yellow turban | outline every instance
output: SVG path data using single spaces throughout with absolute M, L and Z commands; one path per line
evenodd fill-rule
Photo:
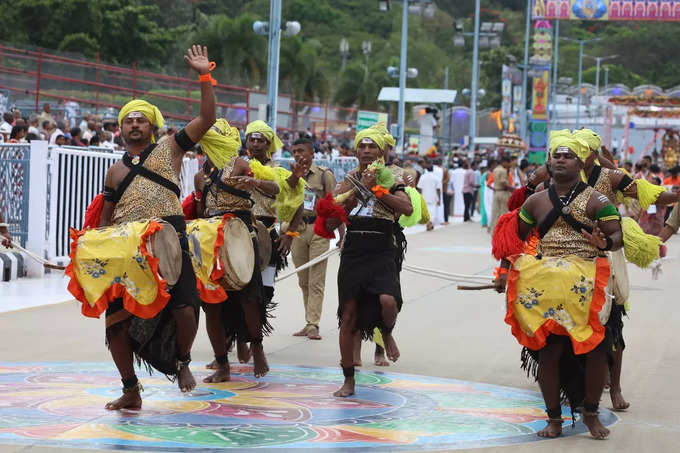
M 590 156 L 591 152 L 587 143 L 581 139 L 572 134 L 566 129 L 565 130 L 555 131 L 551 132 L 549 145 L 551 157 L 559 147 L 566 147 L 576 154 L 576 155 L 583 163 Z
M 370 139 L 377 145 L 379 149 L 384 150 L 386 141 L 383 133 L 378 129 L 372 127 L 363 130 L 356 134 L 354 141 L 354 150 L 356 151 L 357 148 L 362 139 L 366 138 Z
M 261 120 L 257 120 L 248 124 L 246 128 L 246 137 L 250 134 L 255 132 L 260 133 L 269 141 L 270 145 L 266 155 L 270 156 L 274 153 L 279 149 L 283 147 L 283 144 L 271 127 Z
M 223 168 L 233 157 L 238 155 L 238 152 L 241 146 L 241 141 L 238 129 L 230 126 L 228 122 L 223 118 L 219 118 L 200 140 L 200 145 L 211 161 L 217 168 Z
M 601 138 L 598 134 L 593 131 L 589 129 L 580 129 L 574 131 L 573 135 L 582 140 L 586 142 L 591 150 L 598 152 L 602 144 Z
M 118 122 L 121 126 L 125 117 L 132 112 L 139 112 L 144 115 L 151 124 L 159 128 L 162 128 L 164 124 L 164 119 L 159 109 L 155 106 L 146 101 L 139 99 L 135 99 L 124 105 L 121 109 L 118 116 Z
M 380 122 L 370 127 L 377 130 L 383 135 L 385 143 L 390 146 L 393 147 L 395 146 L 396 142 L 395 138 L 388 131 L 384 122 Z

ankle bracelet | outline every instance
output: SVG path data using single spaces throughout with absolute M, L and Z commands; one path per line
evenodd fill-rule
M 142 385 L 141 382 L 137 382 L 135 385 L 128 387 L 123 387 L 122 391 L 124 394 L 135 393 L 140 393 L 144 390 Z

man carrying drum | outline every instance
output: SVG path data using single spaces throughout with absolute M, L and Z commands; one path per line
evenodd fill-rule
M 241 143 L 238 130 L 232 127 L 223 119 L 219 119 L 201 140 L 201 146 L 208 158 L 204 167 L 195 177 L 195 198 L 198 202 L 196 210 L 199 217 L 212 217 L 230 214 L 244 222 L 250 231 L 254 234 L 253 201 L 250 195 L 256 191 L 274 196 L 280 191 L 275 181 L 253 178 L 249 162 L 237 156 Z M 250 281 L 240 291 L 226 291 L 226 298 L 210 302 L 203 296 L 207 330 L 215 356 L 215 362 L 208 367 L 216 370 L 204 382 L 222 382 L 230 380 L 230 370 L 227 356 L 228 342 L 237 341 L 240 347 L 251 342 L 255 377 L 263 377 L 269 370 L 262 344 L 263 335 L 272 329 L 267 321 L 268 301 L 264 295 L 257 240 L 253 237 L 253 246 L 256 253 Z M 240 349 L 240 360 L 247 361 L 249 357 L 243 357 Z M 233 238 L 224 237 L 225 243 Z
M 157 355 L 174 355 L 177 369 L 171 374 L 177 377 L 179 387 L 184 393 L 193 390 L 196 384 L 189 368 L 190 352 L 198 326 L 198 299 L 195 277 L 188 252 L 184 218 L 179 199 L 179 177 L 184 153 L 195 145 L 215 121 L 215 104 L 207 48 L 193 45 L 184 58 L 189 66 L 199 74 L 201 93 L 200 114 L 175 135 L 163 137 L 155 144 L 155 135 L 164 122 L 161 112 L 154 106 L 143 100 L 134 100 L 122 107 L 118 119 L 126 146 L 126 152 L 122 159 L 110 168 L 105 179 L 104 200 L 99 226 L 116 225 L 146 219 L 162 219 L 170 223 L 177 231 L 182 249 L 181 274 L 176 284 L 170 291 L 170 298 L 166 305 L 157 307 L 157 313 L 149 319 L 143 319 L 129 312 L 127 300 L 124 308 L 121 298 L 113 300 L 106 309 L 106 338 L 123 383 L 123 396 L 106 404 L 106 409 L 140 409 L 142 402 L 140 394 L 142 389 L 133 367 L 133 353 L 152 366 Z M 171 344 L 177 344 L 174 351 L 163 351 Z M 162 341 L 153 340 L 163 334 Z M 174 321 L 174 328 L 165 328 Z M 148 348 L 155 343 L 158 348 Z
M 317 201 L 332 193 L 336 185 L 336 181 L 332 171 L 326 167 L 320 167 L 313 163 L 314 149 L 311 139 L 305 138 L 300 138 L 292 145 L 292 150 L 296 163 L 293 174 L 298 169 L 304 172 L 302 177 L 306 183 L 302 221 L 295 229 L 301 234 L 292 240 L 291 252 L 294 264 L 299 267 L 329 250 L 330 240 L 314 233 L 313 225 L 316 219 L 315 205 Z M 302 271 L 297 274 L 300 287 L 302 291 L 305 311 L 306 324 L 304 328 L 292 335 L 297 336 L 305 336 L 311 339 L 320 340 L 319 327 L 324 296 L 327 261 L 325 260 L 307 269 Z M 340 231 L 340 242 L 344 234 L 344 224 Z M 290 236 L 285 236 L 282 241 Z

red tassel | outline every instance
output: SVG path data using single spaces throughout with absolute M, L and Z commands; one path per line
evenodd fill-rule
M 98 228 L 99 226 L 104 203 L 104 199 L 103 194 L 98 194 L 92 201 L 86 210 L 84 220 L 83 229 L 92 228 Z
M 515 255 L 524 253 L 526 244 L 519 238 L 519 227 L 518 220 L 519 208 L 501 216 L 498 221 L 492 237 L 492 253 L 495 258 L 499 260 Z
M 186 197 L 182 203 L 182 209 L 186 220 L 192 220 L 197 218 L 196 211 L 196 204 L 193 192 Z
M 522 206 L 526 200 L 527 196 L 527 191 L 525 186 L 521 187 L 521 188 L 514 190 L 512 194 L 507 203 L 508 211 L 512 211 Z
M 343 206 L 335 203 L 332 193 L 327 195 L 327 196 L 317 201 L 315 208 L 317 216 L 314 226 L 314 230 L 315 234 L 325 238 L 331 239 L 335 238 L 335 233 L 327 229 L 325 224 L 327 220 L 333 218 L 342 220 L 342 222 L 346 224 L 348 223 L 345 211 Z

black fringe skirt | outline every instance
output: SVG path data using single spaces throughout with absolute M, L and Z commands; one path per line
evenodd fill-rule
M 397 303 L 398 310 L 401 310 L 403 302 L 400 284 L 399 273 L 405 240 L 396 241 L 394 222 L 387 220 L 362 217 L 352 217 L 345 238 L 338 275 L 339 304 L 337 313 L 339 326 L 342 322 L 342 311 L 345 302 L 355 299 L 357 303 L 357 328 L 361 333 L 363 339 L 372 339 L 374 329 L 389 330 L 392 326 L 385 326 L 382 317 L 379 296 L 383 294 L 393 296 Z

